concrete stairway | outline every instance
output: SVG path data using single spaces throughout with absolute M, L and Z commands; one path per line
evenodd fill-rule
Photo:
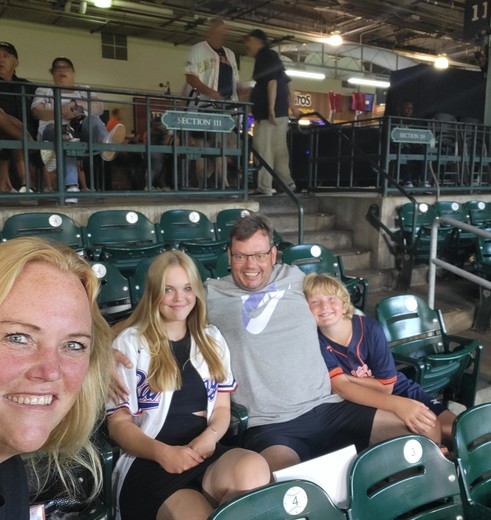
M 335 254 L 342 256 L 343 265 L 347 274 L 362 276 L 369 280 L 369 292 L 392 288 L 396 274 L 395 270 L 391 269 L 379 271 L 371 268 L 371 251 L 365 248 L 360 248 L 354 243 L 352 229 L 341 229 L 336 226 L 336 215 L 319 211 L 319 199 L 314 196 L 302 195 L 301 200 L 304 207 L 304 243 L 319 243 L 324 245 Z M 294 243 L 298 243 L 298 214 L 296 206 L 284 195 L 271 197 L 259 197 L 255 199 L 260 205 L 260 211 L 267 215 L 272 221 L 276 229 L 282 236 L 284 240 Z

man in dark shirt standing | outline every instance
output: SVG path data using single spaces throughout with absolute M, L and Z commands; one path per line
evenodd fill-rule
M 278 54 L 269 48 L 267 36 L 262 30 L 255 29 L 247 37 L 245 43 L 249 55 L 255 58 L 253 77 L 256 83 L 251 93 L 252 111 L 255 123 L 253 144 L 255 149 L 273 169 L 290 189 L 295 190 L 296 186 L 291 176 L 289 165 L 289 157 L 286 136 L 288 128 L 288 115 L 290 106 L 294 115 L 298 117 L 298 110 L 293 106 L 290 81 Z M 265 195 L 272 195 L 272 176 L 262 167 L 258 175 L 258 193 Z
M 23 87 L 22 83 L 26 83 L 25 92 L 32 94 L 33 90 L 28 81 L 16 76 L 16 69 L 19 64 L 17 50 L 10 42 L 0 42 L 0 139 L 11 140 L 21 140 L 23 136 L 23 113 L 21 92 Z M 26 166 L 24 163 L 23 150 L 13 150 L 5 149 L 0 151 L 0 191 L 7 192 L 14 191 L 9 178 L 9 165 L 11 158 L 14 161 L 22 188 L 21 191 L 25 191 Z M 25 113 L 28 125 L 30 121 L 30 98 L 25 98 Z

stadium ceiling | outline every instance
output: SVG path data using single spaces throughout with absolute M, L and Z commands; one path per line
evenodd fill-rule
M 317 41 L 338 30 L 346 42 L 389 49 L 409 57 L 415 57 L 420 54 L 433 55 L 445 52 L 451 61 L 471 65 L 483 65 L 479 61 L 483 55 L 484 41 L 477 40 L 470 42 L 464 40 L 463 32 L 465 0 L 143 0 L 137 1 L 113 0 L 111 9 L 96 8 L 91 0 L 0 0 L 0 18 L 85 30 L 92 32 L 107 32 L 163 41 L 178 45 L 190 45 L 202 39 L 206 22 L 211 17 L 220 16 L 227 20 L 231 28 L 228 45 L 238 52 L 243 52 L 242 42 L 245 34 L 253 28 L 260 27 L 268 33 L 275 44 L 301 44 Z

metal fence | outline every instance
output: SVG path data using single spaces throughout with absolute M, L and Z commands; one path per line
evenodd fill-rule
M 293 160 L 294 175 L 312 190 L 361 190 L 372 189 L 388 195 L 400 192 L 380 172 L 381 168 L 398 184 L 409 187 L 413 193 L 424 193 L 429 191 L 469 193 L 491 191 L 491 159 L 489 152 L 491 137 L 491 127 L 472 120 L 457 121 L 451 116 L 442 114 L 433 119 L 421 119 L 390 117 L 365 120 L 333 125 L 329 124 L 312 124 L 307 127 L 292 128 L 290 138 Z
M 160 164 L 164 158 L 167 168 L 167 186 L 157 194 L 163 197 L 177 195 L 235 195 L 247 200 L 249 151 L 248 120 L 250 105 L 242 102 L 208 101 L 177 96 L 136 91 L 109 89 L 91 89 L 77 86 L 73 88 L 87 93 L 88 105 L 85 118 L 98 117 L 92 114 L 91 106 L 96 100 L 108 104 L 132 110 L 134 125 L 139 125 L 147 137 L 145 142 L 135 139 L 119 144 L 111 144 L 95 141 L 92 125 L 88 125 L 89 135 L 86 141 L 65 140 L 63 132 L 62 100 L 70 96 L 61 86 L 47 85 L 18 84 L 18 93 L 2 93 L 2 96 L 16 96 L 21 106 L 24 131 L 22 140 L 0 139 L 0 150 L 22 150 L 24 163 L 27 171 L 32 170 L 26 177 L 26 193 L 0 193 L 0 200 L 39 199 L 55 199 L 62 206 L 65 202 L 66 193 L 65 180 L 65 157 L 76 157 L 87 179 L 88 190 L 76 194 L 77 198 L 93 198 L 110 197 L 156 196 L 156 192 L 152 190 L 152 176 L 156 163 Z M 30 136 L 27 129 L 33 127 L 30 108 L 36 86 L 53 88 L 55 135 L 54 142 L 38 142 L 35 135 Z M 54 192 L 47 193 L 43 189 L 44 168 L 39 157 L 40 150 L 54 150 L 56 154 L 57 183 Z M 159 122 L 163 113 L 175 114 L 171 125 L 171 137 L 164 145 L 152 142 L 152 124 Z M 108 151 L 117 151 L 119 156 L 112 162 L 102 162 L 100 154 Z M 125 187 L 112 186 L 117 171 L 128 181 Z M 196 177 L 197 164 L 203 171 L 204 182 L 199 186 Z M 230 184 L 220 172 L 227 170 Z

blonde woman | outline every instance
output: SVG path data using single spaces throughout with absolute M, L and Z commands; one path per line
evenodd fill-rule
M 368 317 L 353 314 L 354 310 L 347 289 L 338 279 L 325 274 L 311 273 L 304 279 L 304 293 L 318 326 L 318 333 L 321 351 L 327 366 L 334 391 L 349 401 L 393 412 L 404 422 L 409 431 L 425 435 L 439 444 L 442 440 L 447 446 L 451 441 L 451 430 L 455 416 L 439 401 L 425 392 L 422 387 L 397 370 L 382 329 L 378 322 Z
M 145 284 L 145 294 L 127 323 L 127 327 L 115 340 L 114 347 L 124 353 L 134 365 L 132 369 L 120 367 L 120 373 L 130 392 L 127 402 L 108 403 L 108 424 L 110 435 L 124 449 L 115 469 L 115 481 L 118 518 L 145 520 L 205 520 L 216 505 L 236 495 L 269 482 L 270 474 L 266 461 L 258 454 L 242 449 L 229 449 L 219 444 L 230 423 L 230 392 L 234 391 L 236 383 L 230 370 L 229 352 L 226 342 L 216 327 L 208 325 L 204 291 L 194 262 L 180 250 L 160 254 L 150 266 Z
M 74 484 L 70 478 L 69 468 L 75 464 L 82 464 L 92 472 L 95 482 L 93 496 L 101 485 L 101 472 L 97 454 L 89 439 L 104 407 L 107 394 L 108 372 L 111 362 L 110 329 L 98 311 L 96 300 L 98 281 L 88 264 L 69 248 L 52 244 L 37 238 L 20 238 L 0 244 L 0 395 L 0 518 L 23 520 L 29 518 L 29 504 L 25 471 L 20 455 L 30 453 L 34 471 L 38 455 L 48 459 L 47 479 L 56 470 L 69 490 Z

